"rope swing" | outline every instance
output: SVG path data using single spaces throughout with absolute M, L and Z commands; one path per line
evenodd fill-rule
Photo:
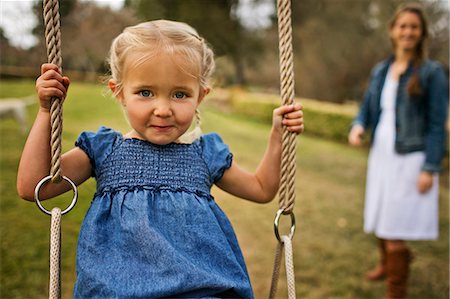
M 283 127 L 281 167 L 279 197 L 279 209 L 276 214 L 274 225 L 275 234 L 277 238 L 278 244 L 276 249 L 274 267 L 269 298 L 274 299 L 276 294 L 283 248 L 285 249 L 285 263 L 287 279 L 288 299 L 296 299 L 295 284 L 295 279 L 293 257 L 292 240 L 295 230 L 295 217 L 293 211 L 295 200 L 296 157 L 296 134 Z M 283 105 L 292 105 L 294 102 L 294 71 L 292 39 L 291 12 L 290 0 L 277 0 L 277 7 L 279 44 L 280 78 L 280 92 Z M 278 226 L 281 215 L 290 215 L 291 221 L 291 227 L 289 235 L 279 235 Z
M 67 213 L 75 206 L 78 195 L 76 185 L 68 178 L 61 175 L 61 151 L 62 129 L 62 104 L 64 99 L 58 98 L 51 98 L 51 165 L 50 174 L 39 182 L 35 189 L 35 202 L 41 211 L 51 216 L 50 251 L 50 268 L 49 299 L 61 299 L 60 261 L 61 241 L 61 216 Z M 279 197 L 279 209 L 276 214 L 274 225 L 275 234 L 278 241 L 275 257 L 275 261 L 269 298 L 275 298 L 279 276 L 282 252 L 285 251 L 285 262 L 287 279 L 288 299 L 296 299 L 292 243 L 295 227 L 295 219 L 293 211 L 295 201 L 296 153 L 296 134 L 288 131 L 283 126 L 282 141 L 282 150 Z M 280 92 L 283 105 L 292 105 L 294 101 L 294 82 L 291 13 L 290 0 L 277 0 L 278 29 L 279 39 L 280 81 Z M 48 62 L 56 65 L 61 69 L 62 62 L 61 53 L 61 41 L 59 7 L 58 0 L 43 0 L 43 6 L 44 10 L 45 34 L 47 50 Z M 74 195 L 70 206 L 63 211 L 56 207 L 49 211 L 42 206 L 39 199 L 39 191 L 46 182 L 59 183 L 64 180 L 71 185 Z M 291 219 L 291 227 L 289 235 L 280 235 L 278 229 L 279 221 L 282 215 L 289 215 Z
M 49 299 L 57 299 L 61 298 L 61 288 L 60 269 L 61 263 L 60 259 L 61 253 L 61 216 L 67 213 L 75 206 L 78 195 L 76 185 L 68 178 L 61 175 L 61 151 L 62 129 L 62 107 L 63 99 L 55 97 L 51 99 L 50 119 L 51 125 L 51 161 L 50 174 L 39 182 L 35 189 L 35 201 L 40 210 L 46 214 L 51 216 L 50 243 L 50 250 Z M 45 34 L 48 62 L 57 65 L 60 70 L 62 65 L 61 50 L 60 18 L 59 13 L 59 5 L 58 0 L 43 0 L 43 13 L 45 25 Z M 49 211 L 42 206 L 39 199 L 39 191 L 44 184 L 50 181 L 53 183 L 60 183 L 64 180 L 70 184 L 74 192 L 74 196 L 69 207 L 62 211 L 60 208 L 56 207 Z

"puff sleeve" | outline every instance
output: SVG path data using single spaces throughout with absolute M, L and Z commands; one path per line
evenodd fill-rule
M 231 166 L 232 162 L 232 153 L 230 153 L 228 145 L 226 145 L 218 134 L 214 133 L 203 135 L 200 141 L 202 149 L 203 158 L 206 164 L 209 171 L 212 183 L 215 183 L 221 179 L 225 171 Z
M 76 146 L 83 150 L 88 156 L 93 170 L 92 176 L 96 177 L 97 171 L 103 162 L 111 153 L 113 151 L 114 145 L 121 136 L 121 134 L 109 128 L 101 126 L 97 132 L 82 132 L 75 143 L 75 147 Z

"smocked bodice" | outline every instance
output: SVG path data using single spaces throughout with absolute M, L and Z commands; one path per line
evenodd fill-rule
M 194 192 L 209 193 L 212 184 L 207 167 L 201 156 L 201 148 L 198 143 L 190 144 L 172 144 L 161 146 L 137 139 L 119 139 L 113 151 L 98 168 L 97 183 L 98 192 L 112 191 L 125 188 L 130 189 L 143 187 L 157 189 L 168 189 L 174 191 L 180 190 Z

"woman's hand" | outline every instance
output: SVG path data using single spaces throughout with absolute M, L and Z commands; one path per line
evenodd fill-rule
M 68 88 L 70 84 L 69 78 L 61 75 L 59 68 L 55 64 L 46 63 L 41 66 L 41 75 L 36 81 L 36 88 L 37 92 L 40 102 L 40 108 L 46 111 L 49 111 L 51 106 L 51 99 L 55 97 L 63 99 L 67 98 L 66 97 Z
M 419 175 L 419 177 L 417 181 L 417 188 L 420 193 L 424 193 L 428 192 L 431 188 L 433 184 L 433 174 L 427 171 L 422 171 Z
M 276 108 L 273 112 L 273 128 L 281 134 L 282 132 L 282 126 L 286 126 L 287 130 L 294 133 L 298 134 L 304 131 L 303 110 L 302 104 L 296 103 L 292 105 L 286 105 Z
M 362 144 L 362 138 L 365 131 L 363 127 L 361 125 L 357 124 L 352 127 L 348 136 L 348 143 L 349 141 L 350 145 L 357 146 L 361 146 Z

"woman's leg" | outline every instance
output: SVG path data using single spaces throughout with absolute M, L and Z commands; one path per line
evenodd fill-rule
M 380 261 L 378 265 L 372 270 L 368 272 L 367 272 L 365 276 L 367 280 L 371 281 L 375 281 L 380 280 L 385 278 L 386 274 L 386 241 L 382 239 L 377 239 L 378 243 L 378 247 L 380 255 Z
M 387 277 L 386 281 L 387 285 L 387 298 L 406 298 L 407 294 L 407 284 L 409 273 L 409 266 L 412 258 L 411 253 L 407 246 L 405 241 L 399 240 L 386 240 L 386 271 Z

